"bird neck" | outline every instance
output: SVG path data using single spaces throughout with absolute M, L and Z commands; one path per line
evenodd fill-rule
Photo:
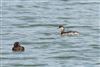
M 64 31 L 64 27 L 61 27 L 60 30 L 61 35 Z

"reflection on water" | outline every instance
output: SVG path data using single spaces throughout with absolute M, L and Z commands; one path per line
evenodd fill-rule
M 3 0 L 2 3 L 2 7 L 2 15 L 1 19 L 2 21 L 1 30 L 2 28 L 2 33 L 0 33 L 0 36 L 2 36 L 2 44 L 0 48 L 1 52 L 0 53 L 1 57 L 0 57 L 2 61 L 1 62 L 2 67 L 48 67 L 100 67 L 100 46 L 99 42 L 100 38 L 99 32 L 100 34 L 100 25 L 99 27 L 100 16 L 99 11 L 100 13 L 100 1 L 98 0 L 80 0 L 76 1 L 72 0 L 57 0 L 53 1 L 49 0 L 40 0 L 42 1 L 36 0 L 28 0 L 30 1 L 24 0 Z M 61 37 L 59 34 L 58 26 L 61 24 L 63 24 L 66 29 L 64 30 L 73 30 L 78 31 L 81 33 L 80 36 L 67 36 Z M 12 52 L 11 50 L 13 46 L 13 43 L 17 41 L 19 41 L 25 48 L 25 52 Z

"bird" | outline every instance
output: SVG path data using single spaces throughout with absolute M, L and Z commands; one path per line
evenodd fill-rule
M 25 49 L 22 45 L 21 47 L 19 42 L 15 42 L 12 48 L 12 51 L 24 51 Z
M 62 35 L 79 35 L 80 33 L 76 31 L 66 31 L 65 33 L 65 29 L 63 25 L 59 25 L 60 33 Z

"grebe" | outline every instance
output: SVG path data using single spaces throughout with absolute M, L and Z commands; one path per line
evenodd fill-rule
M 69 31 L 65 32 L 64 30 L 64 26 L 62 25 L 59 26 L 60 32 L 60 34 L 63 35 L 79 35 L 79 32 L 75 31 Z
M 15 42 L 13 47 L 12 50 L 13 51 L 24 51 L 26 49 L 22 46 L 20 46 L 19 42 Z

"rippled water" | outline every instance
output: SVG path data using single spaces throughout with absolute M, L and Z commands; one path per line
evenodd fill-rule
M 2 12 L 1 20 L 0 25 L 1 23 L 1 32 L 0 36 L 2 36 L 1 41 L 1 48 L 0 46 L 1 53 L 0 51 L 1 65 L 3 67 L 100 67 L 100 20 L 100 0 L 54 0 L 56 1 L 48 0 L 3 0 L 1 1 L 2 5 L 1 4 L 0 8 L 2 8 L 1 12 Z M 80 36 L 65 36 L 61 37 L 59 34 L 58 25 L 62 24 L 65 26 L 66 30 L 73 30 L 78 31 L 80 32 Z M 17 41 L 19 41 L 25 48 L 25 52 L 12 52 L 13 43 Z

